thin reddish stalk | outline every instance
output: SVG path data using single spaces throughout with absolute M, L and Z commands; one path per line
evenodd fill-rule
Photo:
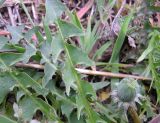
M 77 15 L 79 18 L 80 19 L 84 16 L 87 11 L 91 8 L 94 2 L 94 0 L 89 0 L 85 5 L 84 7 L 80 9 L 77 13 Z
M 10 35 L 10 32 L 4 30 L 0 30 L 0 36 Z

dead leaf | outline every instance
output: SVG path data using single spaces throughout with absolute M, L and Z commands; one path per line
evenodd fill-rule
M 135 41 L 132 37 L 128 36 L 128 41 L 130 46 L 134 48 L 136 48 L 136 46 Z
M 110 97 L 110 94 L 109 89 L 104 89 L 106 90 L 103 90 L 98 93 L 98 97 L 101 102 L 105 101 L 106 100 Z
M 149 123 L 160 123 L 160 114 L 158 115 L 152 119 Z

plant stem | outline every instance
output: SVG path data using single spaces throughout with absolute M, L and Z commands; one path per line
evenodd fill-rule
M 129 106 L 128 111 L 133 120 L 134 123 L 141 123 L 141 121 L 135 109 L 131 106 Z
M 82 101 L 83 101 L 83 105 L 85 106 L 85 109 L 88 115 L 88 121 L 89 119 L 88 123 L 96 123 L 95 118 L 93 115 L 93 112 L 88 101 L 87 100 L 85 96 L 85 92 L 82 86 L 81 80 L 77 73 L 77 72 L 74 67 L 72 60 L 70 56 L 70 54 L 66 45 L 66 43 L 64 37 L 63 37 L 61 29 L 59 25 L 59 23 L 57 20 L 57 25 L 59 29 L 60 35 L 63 42 L 65 53 L 66 51 L 66 55 L 68 59 L 69 63 L 72 68 L 72 70 L 76 79 L 76 81 L 78 89 L 78 94 Z
M 106 72 L 102 71 L 97 71 L 85 69 L 75 68 L 76 71 L 82 74 L 95 75 L 110 77 L 117 78 L 124 78 L 128 77 L 136 79 L 143 80 L 151 81 L 152 79 L 153 78 L 148 78 L 143 76 L 139 76 L 127 74 L 119 73 Z M 29 68 L 42 69 L 43 71 L 44 67 L 45 66 L 38 64 L 34 64 L 28 63 L 30 64 L 20 63 L 16 63 L 16 66 L 19 67 L 24 67 L 28 68 L 27 67 Z
M 27 9 L 23 2 L 23 0 L 20 0 L 20 2 L 22 6 L 22 7 L 30 21 L 33 26 L 35 26 L 35 25 Z

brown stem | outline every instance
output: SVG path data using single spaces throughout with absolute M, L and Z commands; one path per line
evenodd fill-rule
M 119 78 L 124 78 L 128 77 L 141 80 L 147 80 L 151 81 L 152 79 L 153 78 L 149 78 L 141 76 L 137 76 L 128 74 L 116 73 L 108 72 L 98 71 L 85 69 L 75 68 L 77 71 L 78 72 L 84 74 L 93 75 L 97 75 L 110 77 Z M 43 65 L 35 64 L 31 64 L 17 63 L 16 66 L 19 67 L 27 67 L 31 68 L 44 69 L 44 66 Z
M 145 80 L 151 80 L 153 79 L 141 76 L 137 76 L 128 74 L 118 73 L 107 72 L 99 71 L 95 71 L 91 70 L 83 69 L 76 68 L 76 70 L 80 73 L 91 75 L 98 75 L 110 77 L 119 78 L 127 78 L 127 77 L 136 79 Z
M 128 111 L 133 120 L 134 123 L 141 123 L 141 121 L 135 109 L 131 106 L 129 106 Z

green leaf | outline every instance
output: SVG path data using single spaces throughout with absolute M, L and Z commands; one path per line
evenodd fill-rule
M 23 38 L 23 34 L 22 34 L 24 29 L 24 25 L 20 25 L 22 26 L 13 26 L 15 27 L 11 26 L 7 26 L 7 30 L 11 33 L 12 39 L 11 38 L 11 43 L 15 44 L 19 44 L 17 43 Z
M 24 54 L 22 55 L 22 59 L 24 63 L 27 63 L 32 56 L 36 54 L 37 50 L 33 47 L 29 45 L 28 45 L 24 48 L 26 48 L 26 50 Z
M 91 95 L 95 101 L 97 97 L 95 92 L 91 84 L 85 81 L 81 81 L 82 85 L 84 91 L 86 96 L 89 95 Z
M 96 1 L 99 13 L 102 13 L 104 9 L 105 0 L 98 0 L 100 1 Z
M 51 31 L 49 27 L 49 26 L 44 24 L 44 26 L 45 34 L 47 38 L 47 43 L 48 41 L 50 45 L 52 41 L 52 36 Z
M 37 94 L 44 95 L 48 94 L 48 91 L 46 89 L 42 88 L 42 86 L 37 82 L 31 78 L 28 74 L 24 73 L 20 73 L 14 76 L 19 80 L 19 82 L 22 84 L 20 85 L 24 85 L 22 86 L 26 88 L 30 87 L 34 89 L 37 93 Z
M 103 15 L 105 15 L 103 11 L 104 11 L 105 7 L 104 9 L 105 0 L 98 0 L 100 1 L 96 1 L 97 6 L 99 14 L 100 14 L 100 18 L 103 23 L 103 19 L 105 16 Z M 105 12 L 106 12 L 106 11 L 105 10 Z
M 16 94 L 16 101 L 19 102 L 19 100 L 26 94 L 21 90 L 19 90 Z
M 51 53 L 53 58 L 53 62 L 56 63 L 57 60 L 59 55 L 60 55 L 60 54 L 64 49 L 63 42 L 61 40 L 59 35 L 58 35 L 54 37 L 53 37 L 51 45 L 52 49 L 52 53 Z
M 155 31 L 148 36 L 151 36 L 151 39 L 149 40 L 149 44 L 147 49 L 145 49 L 141 56 L 138 58 L 137 62 L 140 62 L 146 58 L 147 56 L 148 55 L 155 49 L 156 45 L 155 44 L 155 40 L 159 40 L 159 35 L 160 33 L 157 31 Z
M 84 103 L 83 105 L 84 102 L 82 101 L 84 101 L 81 96 L 78 95 L 76 98 L 77 110 L 78 110 L 77 113 L 78 121 L 80 119 L 81 115 L 82 114 L 84 114 L 82 112 L 85 107 Z M 98 117 L 97 113 L 92 110 L 90 110 L 90 114 L 91 113 L 93 117 L 92 116 L 93 123 L 97 123 L 100 119 L 101 120 L 99 116 Z M 89 119 L 87 119 L 85 120 L 89 122 L 87 123 L 91 123 L 89 120 Z
M 24 34 L 24 39 L 28 41 L 30 41 L 31 40 L 33 35 L 37 32 L 38 32 L 38 27 L 33 27 L 33 28 L 28 31 L 28 32 Z
M 54 92 L 58 91 L 56 89 L 56 83 L 55 79 L 51 79 L 53 80 L 50 80 L 47 84 L 45 88 L 49 90 L 50 92 L 54 94 Z
M 159 67 L 160 61 L 160 56 L 159 58 L 160 54 L 160 32 L 157 30 L 153 30 L 155 31 L 151 32 L 149 36 L 151 36 L 151 39 L 149 40 L 149 44 L 147 49 L 146 50 L 150 48 L 153 50 L 148 54 L 148 58 L 149 68 L 152 75 L 153 81 L 154 83 L 151 84 L 152 87 L 152 84 L 155 88 L 157 93 L 157 103 L 160 102 L 160 88 L 159 90 L 160 84 L 160 76 L 159 71 L 160 65 Z
M 40 107 L 38 107 L 38 106 L 33 100 L 28 97 L 24 97 L 21 101 L 20 99 L 19 105 L 19 108 L 22 109 L 22 117 L 27 121 L 31 120 L 33 116 L 38 109 L 40 109 Z
M 94 83 L 91 83 L 91 84 L 93 87 L 95 91 L 96 91 L 105 87 L 109 85 L 111 83 L 107 82 L 98 82 Z
M 7 117 L 0 114 L 0 122 L 3 123 L 16 123 L 16 121 L 14 121 L 8 118 Z
M 54 75 L 56 71 L 57 70 L 53 68 L 51 63 L 46 63 L 44 67 L 44 72 L 45 74 L 44 78 L 43 83 L 44 88 L 48 83 L 50 79 L 51 80 L 53 75 Z
M 10 70 L 9 66 L 10 68 L 10 66 L 15 64 L 17 62 L 21 60 L 21 54 L 15 53 L 1 53 L 0 56 L 0 70 L 1 68 L 3 72 L 4 71 Z
M 61 40 L 59 35 L 58 34 L 54 37 L 52 37 L 52 41 L 51 43 L 46 41 L 44 42 L 43 43 L 40 49 L 43 59 L 42 59 L 41 63 L 47 62 L 51 62 L 52 61 L 53 63 L 57 63 L 56 62 L 58 58 L 58 57 L 63 49 L 64 49 L 63 42 Z
M 39 107 L 39 108 L 46 116 L 47 118 L 48 116 L 49 120 L 54 120 L 55 122 L 55 120 L 60 122 L 59 118 L 57 116 L 55 109 L 54 110 L 53 106 L 51 106 L 47 103 L 41 99 L 39 98 L 33 98 L 37 100 L 36 103 Z
M 1 72 L 0 79 L 0 104 L 1 104 L 8 93 L 12 90 L 13 90 L 13 89 L 16 85 L 16 81 L 10 77 L 8 73 L 4 73 L 2 74 Z
M 52 55 L 52 47 L 50 43 L 52 42 L 43 42 L 42 46 L 41 47 L 41 51 L 40 49 L 41 53 L 43 60 L 42 58 L 41 63 L 45 63 L 44 71 L 45 75 L 43 79 L 43 86 L 45 87 L 49 81 L 50 79 L 51 81 L 52 77 L 55 73 L 57 69 L 55 64 L 52 62 L 56 59 L 54 59 L 54 55 Z
M 112 120 L 112 122 L 116 122 L 115 119 L 115 113 L 114 115 L 112 110 L 109 109 L 111 108 L 106 107 L 100 103 L 98 102 L 96 102 L 95 104 L 95 108 L 96 107 L 101 111 L 99 112 L 103 114 L 109 119 L 110 123 Z M 107 119 L 107 121 L 108 121 L 108 120 Z
M 121 29 L 117 39 L 114 45 L 114 48 L 113 48 L 111 57 L 109 61 L 109 63 L 115 63 L 119 62 L 119 56 L 121 48 L 124 42 L 125 37 L 128 29 L 129 24 L 132 18 L 133 12 L 131 12 L 125 19 L 121 27 Z M 111 85 L 112 90 L 115 86 L 115 83 L 119 80 L 114 78 L 110 81 L 112 81 L 111 84 Z M 119 70 L 119 68 L 115 66 L 112 67 L 112 72 L 118 72 Z
M 0 49 L 3 48 L 8 41 L 9 39 L 5 37 L 1 36 L 0 37 Z
M 33 117 L 36 111 L 39 110 L 41 111 L 49 118 L 48 116 L 50 116 L 54 114 L 54 112 L 53 108 L 50 107 L 47 103 L 40 99 L 33 96 L 32 96 L 33 98 L 27 96 L 25 97 L 21 100 L 20 99 L 19 106 L 21 110 L 22 108 L 22 117 L 27 121 L 31 120 Z
M 80 21 L 80 20 L 77 15 L 76 12 L 73 12 L 73 14 L 69 11 L 67 11 L 69 16 L 71 20 L 70 21 L 76 26 L 81 29 L 83 29 L 83 27 Z
M 153 51 L 154 47 L 150 46 L 146 49 L 145 50 L 142 54 L 138 59 L 137 62 L 140 62 L 144 60 L 147 56 L 147 55 Z
M 13 48 L 11 44 L 8 43 L 4 45 L 0 50 L 0 52 L 8 52 L 6 51 L 11 52 L 17 51 L 14 49 L 16 48 Z
M 89 56 L 80 49 L 76 47 L 75 47 L 72 45 L 66 43 L 67 48 L 69 52 L 71 58 L 74 65 L 79 64 L 83 64 L 89 66 L 95 65 L 94 64 L 94 62 L 87 57 Z
M 24 53 L 25 52 L 25 48 L 19 45 L 11 45 L 11 49 L 12 48 L 16 49 L 19 53 Z
M 82 117 L 81 116 L 78 120 L 76 114 L 77 113 L 73 112 L 70 117 L 69 122 L 70 123 L 85 123 L 85 119 Z
M 60 28 L 64 38 L 67 38 L 75 36 L 80 36 L 84 35 L 83 30 L 72 24 L 65 21 L 60 20 L 58 21 L 59 25 Z
M 36 36 L 37 38 L 39 43 L 41 43 L 45 40 L 43 36 L 40 31 L 38 31 L 36 32 Z
M 70 92 L 70 87 L 73 86 L 71 87 L 76 87 L 76 84 L 74 83 L 76 80 L 75 75 L 74 77 L 74 73 L 73 69 L 75 68 L 72 68 L 68 60 L 69 59 L 66 59 L 65 64 L 65 66 L 62 72 L 62 77 L 66 87 L 66 92 L 68 96 Z
M 88 121 L 91 123 L 96 123 L 97 119 L 97 117 L 93 116 L 94 113 L 90 106 L 90 105 L 84 94 L 85 93 L 81 84 L 81 80 L 80 77 L 74 68 L 74 64 L 72 60 L 71 56 L 67 47 L 67 44 L 65 42 L 65 37 L 63 35 L 61 28 L 58 29 L 61 31 L 59 31 L 61 38 L 63 42 L 65 52 L 67 57 L 66 60 L 67 61 L 65 65 L 68 66 L 69 66 L 68 69 L 69 70 L 68 72 L 66 68 L 66 72 L 70 73 L 68 74 L 71 75 L 72 79 L 72 80 L 76 80 L 76 84 L 78 85 L 73 88 L 77 89 L 79 97 L 81 98 L 83 105 L 85 105 L 85 109 L 87 113 L 86 114 L 88 117 Z M 71 85 L 73 85 L 73 81 L 71 84 L 70 83 L 68 87 L 69 87 L 68 91 L 67 89 L 66 89 L 68 92 L 69 95 L 70 84 Z M 59 22 L 57 22 L 58 27 L 60 27 Z M 67 76 L 64 77 L 67 78 Z M 69 76 L 68 77 L 69 79 Z
M 74 106 L 70 104 L 65 102 L 65 104 L 64 102 L 61 106 L 62 114 L 65 114 L 68 119 L 69 119 L 70 116 L 72 112 L 75 107 Z
M 80 119 L 82 112 L 82 111 L 84 108 L 83 102 L 80 96 L 76 96 L 76 100 L 77 108 L 77 119 Z
M 50 61 L 51 51 L 52 53 L 52 48 L 50 43 L 45 41 L 46 42 L 43 42 L 40 49 L 44 62 L 49 61 Z M 43 62 L 42 61 L 42 63 L 43 63 Z
M 14 64 L 19 61 L 22 55 L 23 54 L 17 53 L 1 53 L 0 55 L 0 59 L 2 59 L 7 66 L 10 66 Z
M 59 118 L 57 116 L 55 111 L 53 107 L 48 104 L 44 101 L 34 96 L 27 88 L 28 86 L 29 88 L 31 84 L 32 86 L 32 88 L 35 89 L 38 94 L 42 95 L 46 95 L 46 90 L 41 88 L 39 84 L 33 81 L 34 80 L 27 75 L 28 74 L 22 73 L 18 74 L 18 75 L 14 73 L 10 73 L 10 74 L 15 81 L 16 79 L 16 81 L 19 86 L 28 96 L 27 98 L 29 98 L 30 102 L 31 103 L 26 103 L 30 105 L 29 106 L 32 104 L 35 104 L 38 108 L 36 109 L 40 109 L 45 115 L 49 120 L 58 120 L 59 122 Z M 27 113 L 27 116 L 30 116 L 30 114 L 28 115 Z M 28 109 L 26 108 L 25 108 L 26 110 Z
M 33 27 L 34 25 L 35 27 L 35 25 L 27 9 L 27 8 L 24 3 L 23 0 L 19 0 L 20 3 L 22 8 L 23 8 L 24 11 L 27 16 L 27 17 L 31 23 Z
M 5 64 L 2 60 L 1 58 L 0 61 L 0 71 L 2 72 L 9 71 L 9 67 L 5 65 Z
M 125 18 L 127 19 L 125 19 L 123 24 L 122 25 L 120 32 L 114 46 L 112 53 L 112 55 L 109 62 L 111 63 L 115 63 L 118 61 L 116 60 L 120 58 L 119 57 L 120 51 L 124 41 L 127 31 L 129 23 L 131 20 L 133 14 L 132 13 L 127 17 Z
M 112 43 L 110 42 L 106 42 L 102 47 L 97 50 L 93 57 L 93 59 L 97 58 L 98 60 L 101 56 L 102 58 L 102 55 L 106 50 Z
M 93 110 L 91 110 L 91 113 L 93 117 L 93 121 L 91 122 L 98 123 L 105 123 L 105 121 L 101 119 L 97 113 Z M 91 123 L 90 119 L 89 118 L 87 119 L 86 120 L 87 123 Z
M 61 15 L 65 10 L 65 6 L 60 2 L 62 1 L 56 0 L 46 0 L 46 1 L 45 5 L 46 9 L 45 24 L 48 24 L 46 25 L 54 23 L 58 18 L 60 15 L 61 17 Z
M 84 51 L 88 54 L 90 53 L 93 47 L 100 36 L 101 34 L 101 32 L 97 31 L 98 28 L 101 22 L 100 21 L 96 22 L 93 28 L 92 27 L 91 17 L 88 19 L 87 28 L 85 32 L 85 35 L 81 38 L 80 43 L 81 46 Z

